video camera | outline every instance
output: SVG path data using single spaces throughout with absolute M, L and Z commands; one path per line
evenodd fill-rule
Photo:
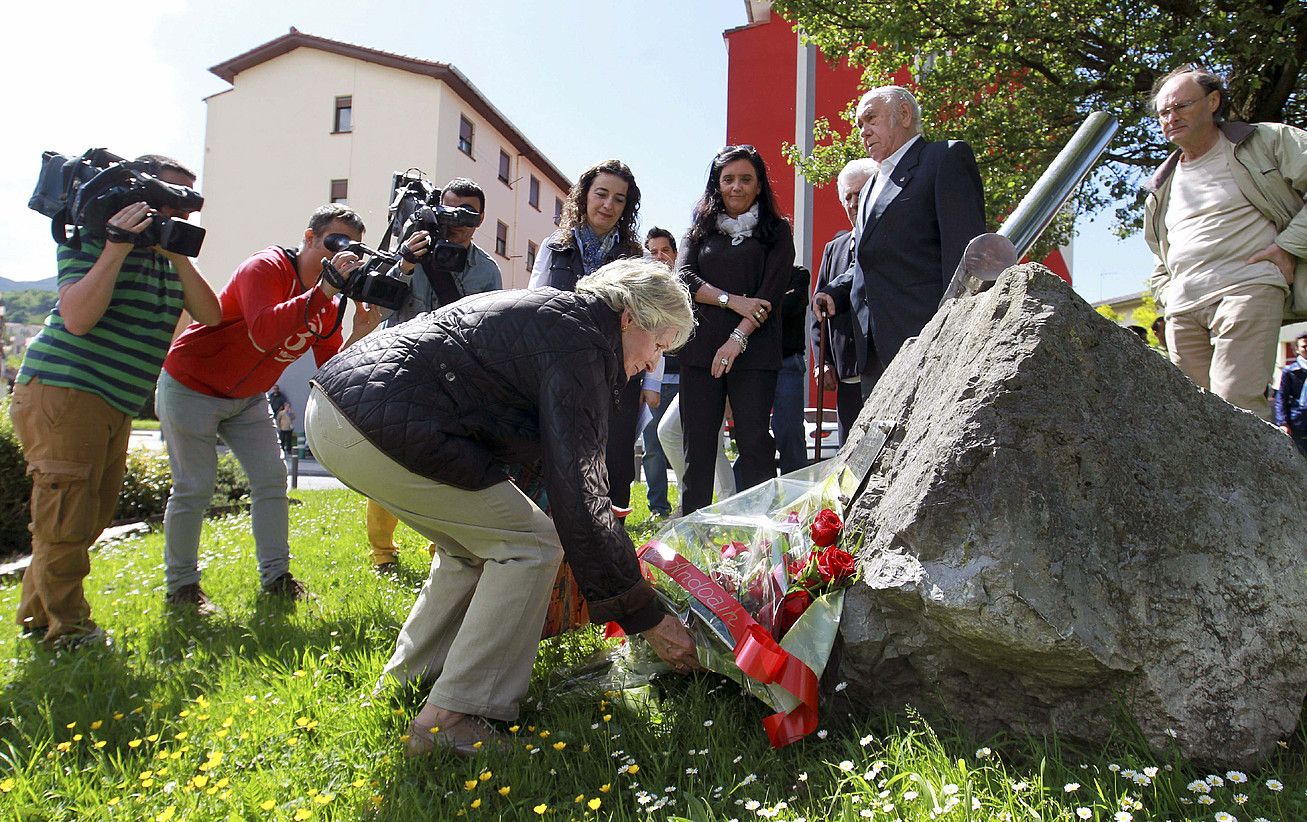
M 391 268 L 400 260 L 397 254 L 372 249 L 361 243 L 352 241 L 347 235 L 337 233 L 328 235 L 324 240 L 325 247 L 333 253 L 349 250 L 365 259 L 364 264 L 344 276 L 327 258 L 322 261 L 322 278 L 347 298 L 398 311 L 407 298 L 410 288 L 407 282 L 380 271 L 382 267 Z
M 78 190 L 72 211 L 75 224 L 84 228 L 91 236 L 104 239 L 108 233 L 107 221 L 128 205 L 142 201 L 154 208 L 171 208 L 188 212 L 201 210 L 204 200 L 200 193 L 189 187 L 165 182 L 150 174 L 133 167 L 132 163 L 121 163 L 108 168 Z M 205 229 L 181 220 L 154 214 L 149 226 L 131 237 L 134 247 L 145 248 L 157 245 L 168 251 L 190 257 L 198 256 L 205 234 Z
M 429 278 L 439 272 L 449 273 L 461 271 L 467 266 L 469 249 L 461 244 L 450 241 L 447 232 L 449 228 L 462 227 L 476 228 L 481 223 L 481 214 L 466 206 L 454 207 L 445 206 L 441 201 L 442 191 L 436 188 L 416 169 L 410 169 L 402 174 L 395 174 L 391 184 L 395 193 L 390 208 L 391 230 L 403 243 L 416 231 L 425 230 L 431 235 L 431 243 L 428 253 L 421 258 L 420 263 Z
M 131 204 L 142 201 L 155 208 L 172 208 L 185 211 L 197 211 L 203 207 L 203 197 L 192 188 L 164 182 L 152 173 L 150 164 L 126 160 L 103 149 L 91 149 L 76 158 L 50 151 L 43 152 L 41 173 L 28 206 L 52 219 L 52 235 L 58 243 L 77 246 L 80 229 L 85 229 L 90 236 L 106 240 L 109 231 L 107 223 L 118 211 Z M 156 214 L 150 225 L 130 239 L 136 247 L 145 248 L 157 245 L 168 251 L 192 257 L 199 253 L 205 234 L 204 228 Z M 71 238 L 67 232 L 69 225 L 74 229 Z

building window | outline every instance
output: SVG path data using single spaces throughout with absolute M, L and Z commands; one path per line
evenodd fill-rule
M 501 221 L 497 221 L 495 247 L 496 253 L 502 257 L 507 258 L 508 240 L 508 226 Z
M 529 205 L 539 211 L 540 187 L 540 180 L 531 174 L 529 181 L 529 194 L 528 199 Z
M 474 127 L 472 122 L 464 116 L 460 116 L 460 122 L 458 146 L 459 150 L 471 157 L 473 152 L 473 147 Z
M 330 193 L 330 203 L 336 203 L 347 204 L 348 200 L 348 179 L 331 180 Z
M 534 242 L 528 241 L 526 259 L 526 266 L 528 270 L 534 269 L 538 251 L 538 247 Z
M 501 150 L 499 156 L 499 165 L 498 176 L 499 180 L 507 185 L 511 185 L 511 159 L 507 152 Z
M 352 96 L 335 97 L 335 106 L 333 124 L 333 133 L 348 133 L 352 131 Z
M 553 221 L 556 226 L 560 224 L 563 210 L 563 202 L 561 198 L 555 197 L 554 210 L 554 216 Z

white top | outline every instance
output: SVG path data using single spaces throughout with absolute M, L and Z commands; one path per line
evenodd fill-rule
M 1231 167 L 1235 161 L 1232 144 L 1222 133 L 1214 147 L 1195 160 L 1177 162 L 1172 178 L 1169 199 L 1164 217 L 1168 234 L 1166 268 L 1170 275 L 1165 302 L 1169 313 L 1182 313 L 1209 305 L 1234 288 L 1263 283 L 1288 289 L 1283 274 L 1271 261 L 1248 264 L 1247 259 L 1274 241 L 1277 233 L 1274 225 L 1253 206 L 1238 188 Z
M 879 219 L 888 205 L 895 199 L 902 189 L 891 179 L 893 171 L 911 146 L 916 142 L 922 139 L 920 135 L 914 135 L 888 158 L 880 162 L 874 184 L 869 194 L 872 219 Z

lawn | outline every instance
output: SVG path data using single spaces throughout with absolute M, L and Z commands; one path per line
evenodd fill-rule
M 113 635 L 113 647 L 53 654 L 0 630 L 0 819 L 255 819 L 669 819 L 1032 820 L 1307 820 L 1302 732 L 1261 772 L 1209 772 L 1168 755 L 1150 755 L 1127 725 L 1101 751 L 1051 739 L 976 739 L 911 712 L 865 714 L 840 693 L 823 703 L 822 731 L 779 752 L 768 748 L 759 722 L 768 711 L 719 677 L 671 678 L 650 692 L 624 695 L 566 688 L 565 672 L 605 644 L 593 630 L 545 643 L 522 718 L 509 728 L 521 744 L 509 754 L 489 753 L 471 762 L 444 756 L 407 760 L 400 738 L 422 695 L 392 689 L 371 693 L 397 632 L 425 576 L 423 540 L 401 528 L 401 576 L 379 579 L 368 569 L 363 499 L 347 491 L 296 492 L 303 505 L 292 506 L 293 567 L 318 597 L 295 608 L 259 597 L 247 514 L 210 520 L 204 534 L 205 588 L 223 612 L 205 621 L 164 612 L 160 533 L 131 538 L 95 552 L 88 590 L 96 617 Z M 0 587 L 0 612 L 9 621 L 17 605 L 18 586 Z M 649 531 L 640 492 L 632 530 Z

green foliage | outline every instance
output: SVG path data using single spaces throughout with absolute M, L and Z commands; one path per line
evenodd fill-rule
M 10 399 L 6 398 L 0 404 L 0 554 L 25 553 L 31 548 L 28 529 L 31 485 L 21 447 L 13 430 L 8 411 Z M 128 452 L 125 476 L 114 517 L 114 522 L 129 522 L 161 517 L 164 512 L 171 483 L 171 473 L 167 457 L 164 453 L 136 447 Z M 212 508 L 225 509 L 246 501 L 249 493 L 249 479 L 233 455 L 226 453 L 219 458 L 214 494 L 210 504 Z
M 593 629 L 543 642 L 521 718 L 509 726 L 515 745 L 465 760 L 443 755 L 408 760 L 401 739 L 426 693 L 389 687 L 371 694 L 426 572 L 426 540 L 402 528 L 399 577 L 382 579 L 368 569 L 363 498 L 349 491 L 296 492 L 290 530 L 296 572 L 318 597 L 294 608 L 260 597 L 248 514 L 207 520 L 203 532 L 204 587 L 223 614 L 203 620 L 161 610 L 160 533 L 130 538 L 95 553 L 86 589 L 95 619 L 113 634 L 114 647 L 56 654 L 0 631 L 0 691 L 5 695 L 0 730 L 0 818 L 27 820 L 326 820 L 587 819 L 725 821 L 730 819 L 889 820 L 944 822 L 1041 819 L 1050 822 L 1098 821 L 1206 819 L 1228 812 L 1239 819 L 1307 819 L 1304 735 L 1299 731 L 1257 771 L 1212 773 L 1184 760 L 1174 748 L 1150 753 L 1126 724 L 1100 746 L 1079 746 L 1052 736 L 975 739 L 955 726 L 906 711 L 887 713 L 841 694 L 821 698 L 821 733 L 777 751 L 768 747 L 760 722 L 770 711 L 716 675 L 663 678 L 638 693 L 604 694 L 564 686 L 568 668 L 607 647 Z M 0 588 L 0 613 L 12 614 L 19 597 L 18 585 Z
M 1109 305 L 1104 304 L 1095 308 L 1096 313 L 1114 323 L 1120 325 L 1123 320 L 1122 315 L 1116 311 Z
M 5 307 L 5 319 L 7 323 L 40 325 L 57 302 L 58 292 L 27 289 L 0 293 L 0 297 Z
M 27 550 L 30 543 L 30 534 L 27 529 L 31 482 L 26 472 L 26 465 L 21 446 L 13 429 L 9 413 L 10 397 L 0 398 L 0 555 Z
M 1090 112 L 1106 111 L 1122 125 L 1105 158 L 1075 198 L 1077 211 L 1092 214 L 1117 201 L 1117 229 L 1123 236 L 1141 227 L 1143 176 L 1170 152 L 1148 105 L 1153 81 L 1181 63 L 1198 62 L 1226 75 L 1232 92 L 1231 119 L 1307 124 L 1307 88 L 1299 74 L 1307 62 L 1307 5 L 1299 0 L 1149 0 L 1137 3 L 1118 0 L 1041 0 L 1033 5 L 982 0 L 921 0 L 911 3 L 873 3 L 862 0 L 777 0 L 774 8 L 828 55 L 848 55 L 854 64 L 865 66 L 864 86 L 886 85 L 905 66 L 912 68 L 928 139 L 965 139 L 975 150 L 985 186 L 989 224 L 994 225 L 1010 212 Z M 846 159 L 863 155 L 855 138 L 844 138 L 826 121 L 814 128 L 819 148 L 809 159 L 790 151 L 801 172 L 816 184 L 831 179 Z M 1061 239 L 1068 231 L 1065 223 L 1045 240 Z
M 137 521 L 163 516 L 171 483 L 171 472 L 167 456 L 162 453 L 139 448 L 129 451 L 125 478 L 114 517 L 115 521 Z M 210 503 L 211 508 L 223 509 L 239 503 L 249 495 L 248 478 L 233 455 L 225 453 L 219 457 L 215 491 Z

